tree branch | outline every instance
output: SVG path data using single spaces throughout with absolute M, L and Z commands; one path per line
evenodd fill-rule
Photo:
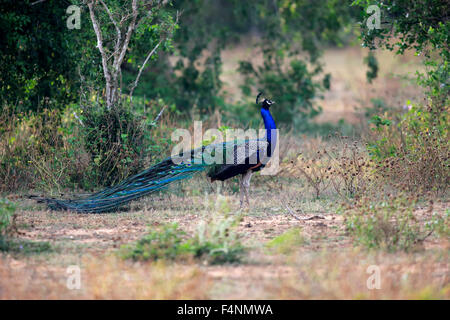
M 122 45 L 121 51 L 117 59 L 115 59 L 114 64 L 114 68 L 117 72 L 118 69 L 121 65 L 125 56 L 131 36 L 134 30 L 135 25 L 138 14 L 137 4 L 137 0 L 133 0 L 132 3 L 132 20 L 129 25 L 128 28 L 124 42 Z
M 100 0 L 100 2 L 104 7 L 110 19 L 114 25 L 115 28 L 118 35 L 114 49 L 114 51 L 113 55 L 115 55 L 119 50 L 119 48 L 122 36 L 121 31 L 111 12 L 104 2 L 103 0 Z
M 137 85 L 143 71 L 146 65 L 151 57 L 156 51 L 157 49 L 166 38 L 167 40 L 167 36 L 164 37 L 160 39 L 160 40 L 154 48 L 150 51 L 138 72 L 138 74 L 130 89 L 130 95 L 129 93 L 130 101 L 131 102 L 132 102 L 134 89 L 135 89 Z M 175 22 L 174 23 L 170 29 L 168 33 L 170 34 L 172 32 L 175 25 L 178 24 L 180 13 L 181 12 L 177 11 L 176 18 Z
M 131 87 L 129 97 L 130 95 L 130 101 L 132 102 L 133 95 L 134 89 L 135 89 L 137 85 L 143 70 L 151 56 L 154 54 L 157 49 L 161 44 L 163 40 L 162 38 L 158 43 L 147 56 L 143 64 L 139 70 L 138 74 L 136 78 Z
M 89 7 L 90 16 L 93 26 L 97 39 L 97 47 L 99 50 L 101 55 L 102 63 L 103 70 L 106 82 L 106 87 L 107 93 L 111 88 L 111 75 L 107 63 L 107 56 L 103 46 L 103 40 L 100 25 L 96 18 L 94 10 L 94 0 L 87 3 L 88 9 Z M 107 100 L 107 107 L 109 108 L 112 102 Z M 109 97 L 108 93 L 106 97 Z

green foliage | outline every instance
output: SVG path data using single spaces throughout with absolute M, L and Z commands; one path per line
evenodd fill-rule
M 394 144 L 389 143 L 388 136 L 382 134 L 384 133 L 389 132 L 389 126 L 391 126 L 392 122 L 391 120 L 383 118 L 379 115 L 375 115 L 369 120 L 369 124 L 372 124 L 376 127 L 372 127 L 371 130 L 383 135 L 382 137 L 378 138 L 367 143 L 367 148 L 369 155 L 371 155 L 373 159 L 378 160 L 378 161 L 386 158 L 387 157 L 395 156 L 397 148 Z
M 177 224 L 165 226 L 160 230 L 156 231 L 151 231 L 133 245 L 128 245 L 121 248 L 121 254 L 123 258 L 127 259 L 147 261 L 148 260 L 166 260 L 185 259 L 191 257 L 212 264 L 220 264 L 238 262 L 244 252 L 244 248 L 237 239 L 236 235 L 229 229 L 234 225 L 229 218 L 220 223 L 206 226 L 206 223 L 201 223 L 197 234 L 191 238 L 187 238 L 185 233 L 179 229 Z
M 234 230 L 238 221 L 232 217 L 217 219 L 207 222 L 203 221 L 199 225 L 197 232 L 193 238 L 187 242 L 190 249 L 196 259 L 200 259 L 209 263 L 210 264 L 219 264 L 239 262 L 245 250 L 242 244 L 240 243 L 238 234 Z M 227 208 L 221 208 L 225 210 Z
M 93 106 L 81 109 L 75 105 L 70 106 L 61 111 L 56 108 L 45 109 L 38 113 L 20 113 L 11 108 L 4 107 L 5 112 L 0 115 L 0 190 L 5 191 L 34 188 L 52 191 L 61 191 L 65 188 L 80 188 L 92 190 L 106 185 L 110 185 L 165 157 L 171 149 L 172 143 L 170 136 L 174 125 L 167 115 L 168 111 L 155 122 L 159 112 L 170 108 L 161 100 L 144 103 L 137 98 L 132 110 L 125 104 L 122 109 L 109 111 L 105 108 Z
M 66 26 L 66 16 L 67 2 L 55 0 L 44 1 L 35 5 L 31 5 L 32 0 L 18 1 L 0 0 L 0 27 L 3 31 L 0 37 L 0 105 L 7 104 L 18 104 L 22 110 L 38 110 L 44 98 L 58 100 L 56 107 L 63 106 L 67 103 L 75 100 L 77 96 L 77 83 L 78 77 L 76 70 L 80 55 L 80 51 L 73 40 L 82 30 L 71 31 Z
M 144 136 L 145 124 L 142 117 L 134 114 L 129 107 L 122 104 L 109 110 L 104 106 L 95 106 L 85 107 L 81 117 L 83 124 L 81 128 L 81 133 L 83 136 L 85 149 L 91 157 L 92 165 L 92 172 L 98 185 L 111 185 L 120 181 L 130 175 L 135 173 L 142 168 L 144 159 L 146 152 L 144 141 Z
M 412 249 L 426 237 L 425 232 L 421 231 L 421 227 L 414 213 L 415 206 L 418 200 L 414 197 L 396 196 L 377 203 L 372 202 L 370 199 L 363 197 L 344 213 L 345 223 L 348 231 L 354 238 L 356 242 L 370 249 L 381 249 L 391 252 L 399 250 L 408 251 Z
M 303 236 L 300 228 L 292 228 L 281 235 L 269 241 L 266 245 L 267 249 L 271 252 L 283 254 L 288 254 L 293 252 L 298 249 L 298 247 L 304 244 L 305 240 Z
M 373 83 L 371 82 L 377 77 L 378 73 L 379 65 L 378 67 L 378 62 L 375 56 L 371 50 L 368 54 L 368 55 L 365 59 L 364 57 L 364 61 L 368 66 L 369 70 L 367 71 L 366 76 L 369 83 Z
M 172 260 L 180 256 L 189 253 L 185 245 L 183 245 L 183 237 L 185 233 L 179 230 L 177 224 L 172 224 L 174 225 L 165 226 L 159 231 L 151 231 L 146 235 L 136 242 L 136 244 L 122 247 L 122 255 L 124 259 L 143 260 L 157 260 L 161 259 L 166 260 Z
M 7 235 L 11 222 L 11 220 L 14 214 L 16 209 L 15 205 L 11 202 L 9 200 L 0 198 L 0 239 L 2 239 Z
M 371 121 L 373 125 L 367 146 L 370 156 L 378 163 L 377 169 L 384 177 L 394 182 L 397 188 L 407 191 L 429 191 L 445 192 L 450 176 L 450 161 L 448 157 L 450 150 L 448 125 L 450 118 L 447 106 L 437 105 L 430 102 L 428 106 L 412 105 L 410 109 L 405 113 L 395 116 L 386 113 L 384 117 L 374 116 Z
M 361 37 L 364 46 L 374 49 L 378 47 L 382 47 L 400 54 L 410 49 L 414 50 L 416 54 L 425 56 L 425 63 L 428 69 L 425 75 L 418 72 L 418 79 L 420 84 L 429 89 L 430 97 L 442 103 L 449 98 L 449 68 L 450 52 L 448 44 L 450 43 L 450 22 L 448 18 L 448 0 L 425 0 L 399 1 L 391 0 L 385 1 L 357 0 L 352 3 L 363 8 L 362 14 Z M 377 5 L 380 9 L 383 23 L 380 29 L 369 29 L 365 22 L 370 15 L 365 9 L 370 5 Z
M 300 131 L 323 129 L 307 125 L 306 120 L 320 112 L 320 108 L 313 105 L 313 100 L 320 92 L 330 86 L 330 75 L 319 78 L 321 71 L 318 61 L 324 44 L 341 45 L 348 40 L 352 30 L 346 27 L 356 16 L 357 8 L 341 4 L 333 0 L 321 1 L 304 1 L 266 0 L 258 2 L 230 0 L 206 1 L 175 0 L 172 5 L 162 6 L 148 12 L 143 8 L 139 8 L 139 26 L 131 38 L 120 80 L 120 94 L 129 94 L 129 83 L 133 81 L 149 50 L 164 38 L 158 51 L 150 60 L 134 94 L 155 101 L 161 98 L 170 105 L 176 105 L 175 113 L 187 115 L 198 114 L 202 117 L 209 116 L 218 106 L 230 119 L 239 118 L 244 124 L 257 119 L 248 102 L 238 102 L 233 105 L 225 103 L 229 94 L 223 91 L 221 53 L 223 49 L 251 35 L 258 34 L 261 40 L 256 46 L 264 55 L 265 68 L 258 70 L 258 75 L 247 86 L 244 93 L 255 97 L 248 90 L 264 89 L 268 95 L 277 96 L 280 109 L 279 121 L 292 124 L 292 115 L 300 115 L 294 124 Z M 0 1 L 1 25 L 3 30 L 0 67 L 4 76 L 0 78 L 2 94 L 8 105 L 15 104 L 22 110 L 39 110 L 43 107 L 64 109 L 69 102 L 81 100 L 83 105 L 94 97 L 101 101 L 104 91 L 104 79 L 101 61 L 87 8 L 83 0 L 74 0 L 64 3 L 51 0 L 32 5 L 28 0 L 23 4 Z M 104 43 L 109 54 L 113 52 L 115 28 L 103 7 L 98 3 L 96 14 L 102 30 Z M 70 3 L 81 7 L 81 30 L 69 30 L 66 26 L 67 15 L 65 10 Z M 107 4 L 116 21 L 129 7 L 130 1 L 110 0 Z M 174 20 L 175 10 L 183 11 L 179 29 Z M 297 59 L 301 51 L 309 53 L 309 61 Z M 57 102 L 46 106 L 45 98 Z
M 331 76 L 327 74 L 321 80 L 319 76 L 322 72 L 322 67 L 318 60 L 322 51 L 321 43 L 341 43 L 343 34 L 339 34 L 343 27 L 352 21 L 355 14 L 353 8 L 345 6 L 334 1 L 276 1 L 271 3 L 257 4 L 255 8 L 262 18 L 260 24 L 265 27 L 259 46 L 264 58 L 263 66 L 255 67 L 248 61 L 241 61 L 239 71 L 245 76 L 245 84 L 242 88 L 244 94 L 248 97 L 253 96 L 255 91 L 264 91 L 266 95 L 275 99 L 277 103 L 277 112 L 275 116 L 278 122 L 293 125 L 296 130 L 305 132 L 309 129 L 308 120 L 316 116 L 321 112 L 321 108 L 316 106 L 314 100 L 319 97 L 321 91 L 329 89 Z M 298 54 L 302 51 L 308 53 L 309 61 L 305 58 L 299 59 Z M 312 66 L 307 68 L 308 63 Z
M 352 4 L 360 6 L 365 10 L 361 11 L 364 22 L 372 13 L 367 13 L 365 9 L 370 5 L 377 5 L 381 10 L 381 19 L 383 23 L 382 28 L 378 29 L 369 29 L 366 23 L 362 23 L 362 34 L 361 35 L 365 45 L 372 49 L 378 46 L 382 46 L 390 50 L 394 50 L 400 54 L 411 48 L 420 53 L 424 52 L 428 56 L 432 53 L 426 50 L 428 45 L 433 45 L 438 51 L 444 51 L 449 42 L 448 39 L 449 35 L 448 32 L 449 22 L 447 18 L 448 10 L 448 2 L 445 0 L 428 0 L 424 1 L 420 0 L 402 1 L 387 0 L 387 1 L 356 0 Z
M 19 240 L 0 238 L 0 251 L 16 254 L 30 255 L 31 254 L 40 254 L 50 252 L 53 250 L 49 242 L 38 242 L 26 240 Z
M 436 232 L 437 235 L 447 239 L 450 237 L 450 210 L 448 209 L 447 208 L 445 214 L 441 215 L 435 212 L 432 216 L 431 220 L 426 223 L 426 228 L 431 232 Z
M 292 124 L 294 114 L 298 119 L 294 126 L 302 131 L 316 128 L 305 128 L 307 120 L 320 112 L 320 108 L 313 106 L 313 100 L 322 90 L 330 87 L 330 75 L 325 75 L 322 80 L 318 77 L 322 70 L 318 62 L 322 50 L 321 43 L 339 45 L 346 41 L 349 34 L 349 30 L 343 32 L 344 27 L 356 16 L 356 9 L 333 1 L 258 1 L 197 1 L 175 0 L 173 9 L 184 11 L 174 41 L 176 62 L 169 63 L 169 55 L 162 56 L 158 63 L 153 63 L 143 82 L 147 90 L 140 92 L 154 99 L 161 97 L 167 102 L 176 104 L 178 110 L 184 113 L 190 111 L 204 117 L 220 107 L 229 119 L 237 119 L 246 124 L 256 119 L 255 109 L 250 106 L 249 99 L 242 101 L 233 100 L 233 105 L 223 102 L 230 97 L 222 89 L 221 75 L 223 75 L 221 56 L 222 50 L 256 33 L 261 41 L 256 42 L 256 47 L 264 56 L 264 65 L 259 68 L 252 66 L 249 61 L 242 62 L 239 71 L 244 75 L 246 84 L 242 89 L 246 98 L 250 97 L 253 105 L 255 91 L 262 89 L 279 103 L 278 121 Z M 300 60 L 297 55 L 301 50 L 308 53 L 313 66 L 308 68 L 306 59 Z M 157 85 L 149 85 L 145 83 L 157 83 Z
M 392 122 L 388 119 L 384 119 L 377 115 L 374 115 L 369 121 L 369 123 L 374 124 L 376 128 L 373 129 L 379 130 L 383 126 L 390 126 Z
M 376 4 L 381 10 L 382 28 L 372 30 L 363 22 L 361 26 L 361 37 L 363 44 L 371 49 L 382 47 L 400 54 L 412 48 L 418 56 L 422 54 L 425 58 L 426 74 L 417 72 L 417 82 L 428 90 L 427 106 L 412 106 L 409 101 L 407 104 L 409 111 L 398 116 L 386 113 L 373 116 L 369 123 L 374 124 L 368 144 L 368 151 L 375 160 L 379 162 L 378 169 L 383 175 L 396 183 L 398 188 L 405 190 L 431 190 L 440 192 L 445 190 L 449 180 L 449 139 L 448 135 L 449 109 L 449 69 L 450 53 L 448 45 L 450 34 L 450 23 L 447 16 L 448 0 L 379 1 L 357 0 L 352 3 L 364 8 Z M 367 19 L 369 15 L 364 9 L 362 13 L 363 19 Z
M 170 55 L 166 53 L 161 53 L 158 60 L 150 61 L 148 71 L 143 74 L 140 87 L 136 89 L 136 94 L 154 99 L 162 98 L 170 104 L 175 104 L 179 112 L 187 113 L 194 109 L 202 115 L 212 111 L 220 100 L 219 95 L 221 84 L 219 77 L 221 73 L 220 47 L 222 42 L 221 35 L 221 28 L 219 20 L 210 16 L 212 10 L 219 17 L 225 13 L 214 10 L 222 4 L 218 2 L 202 1 L 173 1 L 173 6 L 167 7 L 159 12 L 162 21 L 170 21 L 170 17 L 174 15 L 176 10 L 182 11 L 180 22 L 180 27 L 176 29 L 173 40 L 167 41 L 165 45 L 166 52 L 176 50 L 176 55 Z M 134 78 L 140 60 L 131 57 L 124 69 L 124 80 L 128 81 Z M 202 54 L 205 49 L 210 50 L 211 55 L 203 59 Z M 211 19 L 215 23 L 214 27 L 206 25 L 205 21 Z M 148 44 L 138 37 L 136 45 Z M 135 52 L 146 52 L 140 49 Z M 200 59 L 202 67 L 199 69 Z M 124 92 L 128 92 L 125 87 Z
M 313 77 L 317 76 L 320 72 L 322 68 L 317 68 L 313 71 L 309 71 L 305 63 L 300 60 L 292 60 L 286 71 L 282 66 L 283 60 L 276 57 L 272 58 L 268 57 L 264 65 L 255 70 L 250 62 L 241 62 L 239 71 L 245 76 L 245 84 L 242 91 L 252 97 L 252 88 L 256 87 L 262 90 L 270 97 L 276 97 L 277 109 L 275 117 L 278 122 L 287 123 L 291 124 L 294 120 L 297 129 L 302 130 L 307 119 L 312 118 L 320 113 L 320 109 L 317 109 L 313 104 L 313 99 L 316 98 L 317 94 L 323 87 L 321 83 L 313 81 Z
M 76 138 L 77 134 L 75 111 L 69 107 L 63 111 L 44 109 L 40 113 L 24 112 L 18 112 L 14 109 L 4 106 L 4 113 L 0 115 L 0 177 L 2 182 L 0 186 L 0 190 L 16 190 L 22 188 L 29 188 L 38 187 L 51 189 L 80 182 L 79 172 L 85 168 L 80 150 L 80 144 Z

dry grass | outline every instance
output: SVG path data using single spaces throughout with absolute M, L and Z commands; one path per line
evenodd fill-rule
M 65 268 L 49 266 L 43 263 L 36 264 L 24 262 L 9 258 L 0 258 L 0 299 L 205 299 L 210 279 L 198 267 L 191 265 L 166 265 L 162 263 L 154 263 L 142 264 L 125 262 L 113 256 L 90 256 L 83 259 L 80 265 L 81 289 L 69 289 L 67 285 L 68 275 Z
M 356 250 L 344 250 L 340 252 L 329 252 L 313 253 L 305 255 L 296 255 L 296 265 L 289 276 L 279 277 L 278 281 L 264 282 L 264 291 L 268 294 L 266 298 L 279 299 L 450 299 L 450 282 L 448 264 L 448 252 L 443 255 L 436 253 L 429 253 L 414 257 L 402 254 L 398 255 L 378 254 L 371 256 Z M 376 266 L 380 268 L 380 289 L 368 289 L 367 282 L 373 271 L 370 271 L 369 266 Z
M 0 259 L 0 299 L 40 298 L 97 299 L 280 299 L 401 299 L 450 298 L 448 257 L 449 245 L 447 240 L 433 235 L 425 241 L 424 246 L 414 253 L 404 254 L 370 253 L 354 248 L 351 238 L 347 235 L 342 216 L 335 213 L 336 200 L 330 193 L 325 199 L 315 200 L 301 179 L 290 181 L 283 177 L 271 178 L 256 175 L 252 188 L 252 209 L 239 211 L 238 195 L 233 192 L 233 180 L 218 194 L 212 192 L 193 196 L 195 186 L 203 184 L 200 179 L 180 187 L 191 191 L 189 196 L 176 196 L 178 190 L 134 203 L 130 211 L 118 214 L 90 215 L 44 211 L 39 207 L 30 208 L 31 203 L 19 200 L 19 206 L 29 208 L 18 212 L 17 223 L 24 239 L 50 241 L 55 251 L 38 255 L 3 255 Z M 211 266 L 196 262 L 152 263 L 132 263 L 119 260 L 114 252 L 123 244 L 132 242 L 144 235 L 147 229 L 176 221 L 181 229 L 192 235 L 202 220 L 206 220 L 211 214 L 226 215 L 241 215 L 243 219 L 237 229 L 249 251 L 242 264 Z M 291 243 L 292 249 L 280 253 L 266 250 L 266 243 L 294 228 L 300 229 L 303 241 Z M 66 268 L 72 265 L 81 266 L 82 290 L 68 290 Z M 378 265 L 381 270 L 381 290 L 369 290 L 366 285 L 368 265 Z M 297 220 L 286 213 L 285 203 L 304 220 Z M 434 204 L 435 212 L 445 212 L 448 202 Z M 427 215 L 428 209 L 418 209 L 418 216 Z

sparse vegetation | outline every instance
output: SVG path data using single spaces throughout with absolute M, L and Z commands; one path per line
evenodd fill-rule
M 281 235 L 277 237 L 273 238 L 273 239 L 266 243 L 266 246 L 269 251 L 274 253 L 289 254 L 295 251 L 297 248 L 305 243 L 305 239 L 302 235 L 300 228 L 294 228 L 287 231 Z
M 380 175 L 384 177 L 386 182 L 394 184 L 395 189 L 412 192 L 423 192 L 432 191 L 437 194 L 442 194 L 448 191 L 448 186 L 450 182 L 450 145 L 448 124 L 450 120 L 448 106 L 440 105 L 434 105 L 430 103 L 426 108 L 419 105 L 409 105 L 410 110 L 399 115 L 393 115 L 382 118 L 378 116 L 372 118 L 373 125 L 368 144 L 368 150 L 372 158 L 377 164 L 376 168 Z
M 0 252 L 4 252 L 25 254 L 33 254 L 51 251 L 50 243 L 44 242 L 35 242 L 27 240 L 15 239 L 14 240 L 13 235 L 18 233 L 16 221 L 17 216 L 16 212 L 16 205 L 8 200 L 0 198 Z
M 376 175 L 374 172 L 374 163 L 369 157 L 358 141 L 350 141 L 349 137 L 336 134 L 336 136 L 327 143 L 321 143 L 317 140 L 313 140 L 306 145 L 307 154 L 298 156 L 297 160 L 291 160 L 292 167 L 288 171 L 298 177 L 300 173 L 305 179 L 307 184 L 314 192 L 316 199 L 328 189 L 332 189 L 340 196 L 342 200 L 346 200 L 363 195 L 368 190 L 374 185 Z
M 139 240 L 133 245 L 127 245 L 122 248 L 122 256 L 127 259 L 140 260 L 146 261 L 147 260 L 153 261 L 162 260 L 173 260 L 177 258 L 181 255 L 185 255 L 189 254 L 188 248 L 183 243 L 183 239 L 184 233 L 180 230 L 178 230 L 178 226 L 175 224 L 173 225 L 165 226 L 159 231 L 151 231 Z
M 10 231 L 11 227 L 11 223 L 14 218 L 14 214 L 16 209 L 15 205 L 9 201 L 10 200 L 0 198 L 0 239 L 3 239 Z
M 391 252 L 399 250 L 409 251 L 417 245 L 422 243 L 430 233 L 425 234 L 424 227 L 414 213 L 415 206 L 417 203 L 417 198 L 398 195 L 400 196 L 393 196 L 379 202 L 374 202 L 370 198 L 363 197 L 350 208 L 345 211 L 345 223 L 348 231 L 354 238 L 356 242 L 365 246 L 370 249 L 382 249 Z
M 239 262 L 244 251 L 243 245 L 239 242 L 236 234 L 232 229 L 235 224 L 232 219 L 228 218 L 208 224 L 204 222 L 200 222 L 197 232 L 193 237 L 187 237 L 186 233 L 178 229 L 178 225 L 176 224 L 165 226 L 160 230 L 156 231 L 151 231 L 139 240 L 133 245 L 124 246 L 121 253 L 123 257 L 135 260 L 151 261 L 162 260 L 185 260 L 192 257 L 201 261 L 211 264 L 218 264 Z

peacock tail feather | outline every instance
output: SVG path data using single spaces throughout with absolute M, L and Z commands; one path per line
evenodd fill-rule
M 137 174 L 126 179 L 114 186 L 88 196 L 81 198 L 69 200 L 47 198 L 40 200 L 47 203 L 48 207 L 53 210 L 68 210 L 83 213 L 100 213 L 116 211 L 129 202 L 150 194 L 165 188 L 171 184 L 185 179 L 189 179 L 196 174 L 209 169 L 209 175 L 217 171 L 221 164 L 216 162 L 211 162 L 213 156 L 216 159 L 221 158 L 222 163 L 229 163 L 231 158 L 235 165 L 241 163 L 253 155 L 259 161 L 260 156 L 267 146 L 267 142 L 263 140 L 243 140 L 241 141 L 234 141 L 206 146 L 192 150 L 186 157 L 181 154 L 176 157 L 169 157 L 155 165 Z

